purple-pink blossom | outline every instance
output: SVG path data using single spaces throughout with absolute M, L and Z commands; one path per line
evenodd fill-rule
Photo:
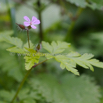
M 39 20 L 34 16 L 33 15 L 31 22 L 29 18 L 30 17 L 24 16 L 24 19 L 27 21 L 24 21 L 24 25 L 28 27 L 29 26 L 34 29 L 36 29 L 36 26 L 34 25 L 40 24 L 40 20 Z

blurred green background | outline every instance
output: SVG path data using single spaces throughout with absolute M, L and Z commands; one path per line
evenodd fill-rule
M 41 22 L 41 24 L 37 26 L 37 30 L 30 30 L 30 39 L 35 45 L 41 40 L 49 42 L 56 41 L 58 40 L 63 41 L 70 42 L 72 46 L 71 49 L 72 51 L 76 51 L 82 54 L 85 53 L 90 53 L 94 54 L 96 58 L 103 62 L 103 9 L 102 4 L 103 6 L 103 1 L 101 0 L 97 2 L 96 0 L 40 0 L 0 0 L 0 35 L 7 34 L 5 35 L 10 35 L 21 38 L 25 44 L 27 42 L 26 31 L 21 30 L 16 24 L 17 23 L 22 25 L 24 21 L 23 17 L 27 15 L 30 19 L 33 16 L 37 17 Z M 35 68 L 32 72 L 22 89 L 14 103 L 103 103 L 103 69 L 95 68 L 94 72 L 85 69 L 78 66 L 77 68 L 81 75 L 78 77 L 70 73 L 66 70 L 61 70 L 58 63 L 51 60 Z M 0 103 L 9 103 L 13 97 L 22 79 L 26 72 L 24 65 L 24 61 L 23 56 L 7 52 L 6 50 L 10 45 L 2 41 L 2 38 L 0 38 Z

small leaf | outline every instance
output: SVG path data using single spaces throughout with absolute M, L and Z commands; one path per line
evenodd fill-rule
M 29 56 L 25 56 L 24 59 L 26 60 L 25 64 L 25 68 L 26 70 L 30 70 L 32 67 L 33 66 L 37 63 L 39 62 L 39 60 L 40 56 L 35 56 L 37 55 L 33 56 L 32 54 Z

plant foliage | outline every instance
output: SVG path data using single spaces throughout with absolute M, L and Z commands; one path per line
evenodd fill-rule
M 77 77 L 71 74 L 67 75 L 69 74 L 62 75 L 59 79 L 50 74 L 38 74 L 40 75 L 35 75 L 34 78 L 30 79 L 29 78 L 28 87 L 29 88 L 25 87 L 20 91 L 20 92 L 18 96 L 18 102 L 15 101 L 14 103 L 37 103 L 36 101 L 38 101 L 38 103 L 49 103 L 47 102 L 54 103 L 87 103 L 98 103 L 99 101 L 99 97 L 101 97 L 101 95 L 99 93 L 99 87 L 95 85 L 94 81 L 93 83 L 93 78 L 91 78 L 85 75 L 81 75 L 83 76 L 77 78 Z M 9 103 L 12 98 L 15 92 L 13 91 L 1 90 L 0 93 L 0 99 L 2 103 L 3 103 L 4 100 L 6 101 L 4 103 Z
M 93 59 L 91 58 L 95 57 L 91 54 L 86 54 L 88 53 L 81 55 L 79 53 L 75 52 L 64 53 L 64 52 L 66 49 L 70 49 L 70 44 L 65 42 L 57 41 L 58 42 L 53 41 L 50 45 L 48 42 L 43 41 L 42 44 L 43 49 L 47 50 L 50 53 L 42 53 L 38 52 L 32 48 L 26 48 L 24 44 L 24 47 L 23 44 L 21 40 L 20 39 L 8 36 L 9 37 L 5 37 L 5 34 L 3 37 L 4 41 L 5 41 L 11 44 L 15 44 L 13 45 L 16 46 L 8 49 L 7 50 L 11 52 L 25 54 L 24 58 L 26 63 L 25 62 L 25 66 L 26 70 L 28 70 L 32 68 L 35 64 L 39 63 L 40 59 L 40 57 L 43 57 L 41 56 L 48 58 L 46 59 L 50 59 L 54 58 L 57 62 L 60 62 L 60 66 L 63 70 L 65 68 L 69 71 L 70 71 L 76 75 L 79 75 L 79 73 L 77 69 L 75 69 L 76 67 L 76 65 L 78 65 L 86 69 L 90 69 L 90 70 L 94 71 L 93 66 L 94 66 L 98 67 L 103 68 L 103 63 L 98 61 L 99 60 Z M 19 41 L 19 43 L 18 45 L 16 41 Z
M 84 75 L 78 78 L 77 78 L 73 75 L 67 74 L 60 77 L 59 80 L 53 76 L 48 74 L 41 74 L 37 76 L 35 76 L 35 79 L 31 79 L 30 81 L 30 85 L 32 86 L 34 93 L 34 98 L 38 100 L 39 99 L 43 100 L 48 103 L 48 102 L 53 103 L 97 103 L 99 102 L 98 97 L 99 99 L 100 95 L 98 92 L 98 88 L 99 90 L 98 86 L 95 86 L 94 83 L 91 83 L 91 78 Z

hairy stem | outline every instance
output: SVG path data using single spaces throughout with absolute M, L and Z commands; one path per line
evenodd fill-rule
M 43 34 L 42 21 L 42 14 L 41 16 L 42 11 L 40 10 L 38 10 L 38 14 L 40 22 L 39 27 L 39 33 L 40 43 L 43 39 Z M 38 3 L 38 8 L 41 8 L 41 0 L 38 0 L 37 5 Z
M 21 89 L 23 85 L 27 79 L 27 78 L 29 75 L 32 69 L 37 66 L 45 62 L 46 60 L 47 62 L 47 59 L 43 61 L 37 64 L 36 64 L 28 71 L 27 72 L 20 84 L 12 100 L 10 103 L 13 103 L 14 101 L 17 97 L 17 96 Z
M 28 42 L 28 46 L 30 49 L 30 45 L 29 36 L 29 30 L 27 30 L 27 34 Z

